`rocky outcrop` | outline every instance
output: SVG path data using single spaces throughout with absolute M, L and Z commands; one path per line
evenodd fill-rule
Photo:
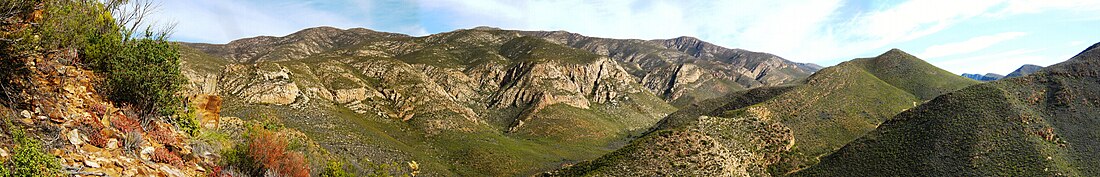
M 267 67 L 253 67 L 238 64 L 228 65 L 223 73 L 231 73 L 223 75 L 221 82 L 226 88 L 220 91 L 224 94 L 237 96 L 250 103 L 282 105 L 287 105 L 295 102 L 302 93 L 297 86 L 291 79 L 291 72 L 277 63 L 263 65 Z
M 695 101 L 710 98 L 733 91 L 764 86 L 774 86 L 797 81 L 822 68 L 813 64 L 792 62 L 774 55 L 738 49 L 728 49 L 691 37 L 682 37 L 664 40 L 632 40 L 597 38 L 561 31 L 550 32 L 532 31 L 519 31 L 520 34 L 540 37 L 558 43 L 609 57 L 619 62 L 648 89 L 670 101 L 688 97 Z M 720 87 L 713 87 L 719 83 L 731 83 Z M 694 94 L 698 92 L 710 92 L 719 94 Z

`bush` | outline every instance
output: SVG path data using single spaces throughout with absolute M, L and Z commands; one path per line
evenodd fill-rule
M 136 105 L 139 109 L 148 110 L 155 110 L 161 116 L 174 116 L 182 105 L 182 98 L 175 93 L 181 91 L 184 80 L 179 69 L 179 55 L 177 47 L 166 41 L 155 39 L 140 39 L 118 45 L 105 43 L 116 43 L 120 37 L 114 36 L 94 36 L 89 39 L 90 45 L 82 53 L 85 63 L 92 67 L 95 71 L 104 75 L 104 81 L 100 86 L 110 99 L 117 102 Z M 101 52 L 110 54 L 96 54 Z
M 310 172 L 309 165 L 303 154 L 296 152 L 288 151 L 288 141 L 277 133 L 261 126 L 249 126 L 246 134 L 247 138 L 246 143 L 229 150 L 223 151 L 222 156 L 224 157 L 223 161 L 227 167 L 235 167 L 254 176 L 262 176 L 267 172 L 272 172 L 286 176 L 309 176 Z
M 185 81 L 179 70 L 179 52 L 175 45 L 167 41 L 167 31 L 154 32 L 150 25 L 141 35 L 134 35 L 134 28 L 143 24 L 137 24 L 151 9 L 138 7 L 132 8 L 123 6 L 133 2 L 125 0 L 51 0 L 44 3 L 46 17 L 33 29 L 34 36 L 41 36 L 39 40 L 30 40 L 20 44 L 34 47 L 16 47 L 21 50 L 29 50 L 40 48 L 48 50 L 57 49 L 77 49 L 80 63 L 85 65 L 103 77 L 103 81 L 96 88 L 114 102 L 135 106 L 144 113 L 151 112 L 163 117 L 175 116 L 183 104 L 181 97 L 177 95 Z M 150 2 L 134 1 L 139 5 Z M 111 15 L 124 16 L 121 20 Z
M 16 127 L 8 127 L 11 129 L 13 140 L 16 145 L 12 152 L 12 157 L 0 167 L 0 176 L 24 177 L 45 176 L 53 176 L 57 175 L 61 167 L 57 159 L 43 151 L 36 140 L 26 137 L 27 135 Z
M 356 176 L 350 173 L 349 173 L 344 170 L 344 166 L 341 162 L 337 162 L 333 161 L 335 162 L 330 162 L 326 165 L 324 169 L 320 174 L 319 176 L 324 177 L 352 177 Z
M 180 111 L 181 114 L 177 115 L 174 121 L 178 127 L 192 137 L 200 135 L 200 123 L 196 116 L 196 110 L 193 106 L 186 110 L 188 111 Z

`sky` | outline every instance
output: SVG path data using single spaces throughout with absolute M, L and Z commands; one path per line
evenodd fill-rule
M 152 16 L 157 23 L 175 23 L 176 27 L 171 39 L 184 42 L 225 43 L 236 39 L 258 36 L 283 36 L 305 28 L 323 26 L 342 28 L 361 28 L 419 36 L 483 26 L 520 30 L 569 31 L 589 36 L 628 39 L 665 39 L 683 36 L 692 36 L 724 47 L 771 53 L 795 62 L 806 62 L 829 66 L 855 58 L 872 57 L 896 47 L 954 73 L 990 73 L 1007 74 L 1025 63 L 1046 66 L 1066 60 L 1090 45 L 1100 41 L 1100 1 L 1092 0 L 786 0 L 733 0 L 727 1 L 661 0 L 352 0 L 167 0 L 159 2 L 161 8 Z

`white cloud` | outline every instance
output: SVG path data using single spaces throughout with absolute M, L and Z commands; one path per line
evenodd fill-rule
M 1050 10 L 1059 10 L 1082 11 L 1100 11 L 1100 1 L 1092 0 L 1010 0 L 1002 11 L 992 14 L 995 15 L 1017 14 L 1026 13 L 1038 13 Z
M 988 48 L 996 44 L 1023 36 L 1028 34 L 1023 32 L 1005 32 L 996 34 L 976 37 L 963 41 L 951 43 L 936 45 L 931 46 L 925 49 L 923 53 L 919 54 L 918 56 L 931 58 L 955 55 L 969 53 Z

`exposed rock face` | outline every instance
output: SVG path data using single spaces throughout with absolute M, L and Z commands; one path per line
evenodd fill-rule
M 226 67 L 225 73 L 244 73 L 240 75 L 225 75 L 220 82 L 225 84 L 218 84 L 228 87 L 221 91 L 228 95 L 236 95 L 251 103 L 286 105 L 294 103 L 301 94 L 301 91 L 298 87 L 291 79 L 290 73 L 286 68 L 277 64 L 273 64 L 268 66 L 275 67 L 265 69 L 276 69 L 274 70 L 264 70 L 264 68 L 257 68 L 240 65 L 230 65 Z
M 532 32 L 519 32 L 526 35 L 538 36 L 554 42 L 589 51 L 601 55 L 608 56 L 618 61 L 648 89 L 670 101 L 690 97 L 691 102 L 719 96 L 733 91 L 764 86 L 774 86 L 797 81 L 822 68 L 813 64 L 792 62 L 771 54 L 724 48 L 692 37 L 682 37 L 664 40 L 629 40 L 588 37 L 574 33 L 560 31 L 550 32 L 530 31 Z

